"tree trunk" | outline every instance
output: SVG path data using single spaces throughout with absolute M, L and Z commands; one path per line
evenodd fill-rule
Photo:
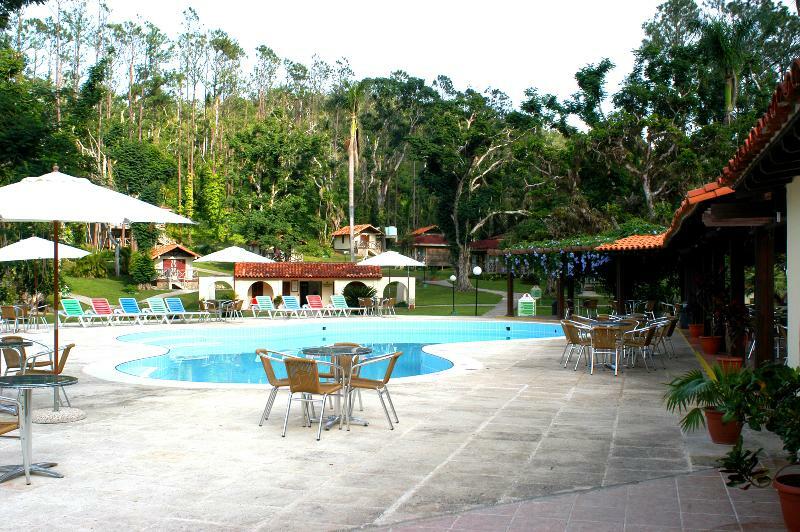
M 458 257 L 456 263 L 457 276 L 456 287 L 457 291 L 467 291 L 473 288 L 469 277 L 470 273 L 470 257 L 468 245 L 459 245 L 457 248 Z
M 348 199 L 349 231 L 350 239 L 349 246 L 350 258 L 351 262 L 355 262 L 354 223 L 354 190 L 355 168 L 357 152 L 357 134 L 356 115 L 353 114 L 351 121 L 350 139 L 348 145 Z

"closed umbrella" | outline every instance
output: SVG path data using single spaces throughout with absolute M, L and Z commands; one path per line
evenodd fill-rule
M 88 179 L 75 177 L 59 172 L 56 165 L 52 172 L 41 176 L 29 177 L 15 183 L 0 187 L 0 222 L 53 222 L 54 294 L 54 310 L 58 313 L 59 297 L 59 248 L 58 243 L 60 223 L 67 222 L 123 224 L 136 222 L 147 223 L 168 223 L 189 224 L 194 223 L 187 218 L 118 192 L 91 183 Z M 54 367 L 58 367 L 58 319 L 54 324 Z
M 358 265 L 369 266 L 394 267 L 407 267 L 407 288 L 408 293 L 406 299 L 406 303 L 410 305 L 410 276 L 409 267 L 423 267 L 425 264 L 407 256 L 401 254 L 395 251 L 387 251 L 372 257 L 368 258 L 359 262 Z
M 254 263 L 272 263 L 276 261 L 262 256 L 237 246 L 231 246 L 198 258 L 193 262 L 206 262 L 229 263 L 249 262 Z M 234 284 L 233 289 L 235 298 L 235 274 L 234 277 Z

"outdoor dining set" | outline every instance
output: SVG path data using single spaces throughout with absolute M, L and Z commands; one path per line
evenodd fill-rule
M 271 389 L 263 412 L 259 421 L 259 427 L 268 419 L 278 393 L 282 389 L 287 389 L 289 393 L 282 433 L 285 438 L 292 405 L 295 401 L 301 404 L 304 426 L 311 427 L 313 423 L 317 423 L 317 441 L 321 436 L 322 428 L 329 429 L 338 424 L 340 430 L 345 426 L 349 432 L 351 424 L 368 425 L 368 420 L 352 416 L 356 397 L 362 410 L 361 390 L 374 390 L 377 394 L 390 430 L 394 429 L 393 421 L 399 423 L 393 402 L 387 386 L 402 351 L 372 356 L 372 349 L 355 343 L 336 343 L 326 346 L 305 348 L 294 354 L 284 353 L 260 348 L 255 352 L 260 358 Z M 364 377 L 362 369 L 375 364 L 386 364 L 382 378 L 375 379 Z M 332 410 L 328 416 L 324 413 L 331 402 Z M 284 373 L 287 377 L 278 377 Z
M 651 309 L 645 313 L 615 314 L 596 314 L 592 316 L 569 315 L 561 323 L 567 342 L 559 362 L 566 368 L 571 363 L 572 357 L 576 356 L 573 370 L 577 370 L 582 359 L 593 375 L 595 366 L 599 364 L 613 370 L 616 376 L 623 367 L 633 368 L 640 359 L 646 370 L 656 369 L 655 356 L 659 356 L 663 367 L 666 367 L 665 359 L 675 356 L 672 338 L 679 319 L 669 314 L 657 318 Z

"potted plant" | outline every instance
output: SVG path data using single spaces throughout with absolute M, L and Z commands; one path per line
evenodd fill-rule
M 712 441 L 719 444 L 734 445 L 740 436 L 745 410 L 750 405 L 746 398 L 746 390 L 754 385 L 752 371 L 746 368 L 735 371 L 724 369 L 718 364 L 711 366 L 697 355 L 704 369 L 692 370 L 668 383 L 669 388 L 664 397 L 668 411 L 685 413 L 680 423 L 683 430 L 688 431 L 694 430 L 703 425 L 707 426 Z
M 772 479 L 772 484 L 779 493 L 784 520 L 788 530 L 800 530 L 800 369 L 779 365 L 768 365 L 754 371 L 754 380 L 757 384 L 746 397 L 747 405 L 742 411 L 743 419 L 753 431 L 765 429 L 775 434 L 781 439 L 788 458 L 788 465 L 778 470 Z M 740 486 L 746 489 L 750 486 L 764 487 L 770 484 L 770 476 L 768 471 L 760 465 L 759 455 L 762 449 L 753 452 L 742 448 L 741 437 L 737 444 L 720 462 L 723 472 L 728 474 L 728 486 Z
M 726 353 L 722 353 L 717 356 L 717 361 L 724 369 L 728 368 L 737 369 L 741 367 L 743 362 L 742 354 L 744 353 L 746 343 L 746 336 L 750 323 L 750 314 L 744 303 L 732 301 L 724 305 L 718 307 L 715 313 L 715 321 L 723 323 L 724 342 Z

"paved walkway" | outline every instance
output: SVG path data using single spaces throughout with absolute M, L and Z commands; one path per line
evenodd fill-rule
M 726 487 L 724 478 L 715 468 L 699 472 L 628 484 L 487 507 L 471 511 L 400 523 L 384 529 L 394 532 L 474 531 L 483 530 L 515 532 L 554 531 L 633 532 L 721 530 L 784 531 L 778 494 L 773 490 L 751 489 L 747 491 Z
M 721 501 L 719 486 L 699 478 L 689 499 L 653 488 L 652 497 L 638 497 L 639 488 L 624 487 L 625 512 L 606 509 L 608 500 L 621 501 L 623 490 L 592 507 L 576 492 L 668 477 L 679 484 L 683 475 L 707 469 L 727 448 L 711 444 L 705 431 L 682 435 L 675 416 L 663 410 L 664 382 L 696 365 L 684 344 L 678 339 L 679 357 L 654 373 L 635 367 L 616 377 L 609 371 L 573 371 L 558 365 L 563 338 L 434 345 L 428 350 L 456 361 L 455 369 L 423 378 L 393 379 L 389 387 L 401 422 L 388 431 L 376 394 L 364 394 L 363 417 L 373 422 L 348 431 L 330 430 L 317 443 L 312 430 L 303 427 L 300 412 L 293 409 L 285 439 L 280 436 L 287 395 L 281 392 L 269 421 L 257 426 L 268 392 L 266 385 L 171 386 L 166 382 L 117 382 L 98 377 L 100 367 L 113 376 L 116 363 L 164 353 L 159 346 L 118 341 L 115 337 L 134 332 L 169 331 L 178 343 L 201 342 L 205 345 L 254 339 L 266 348 L 286 335 L 297 335 L 314 326 L 326 327 L 325 335 L 346 331 L 350 341 L 364 341 L 356 334 L 376 318 L 337 318 L 321 320 L 244 320 L 238 323 L 62 328 L 62 343 L 76 342 L 66 372 L 81 378 L 69 391 L 72 404 L 88 413 L 84 421 L 61 425 L 34 425 L 33 461 L 56 461 L 64 479 L 35 477 L 29 487 L 20 478 L 0 485 L 3 520 L 19 529 L 54 528 L 72 529 L 321 530 L 387 526 L 446 515 L 439 527 L 501 529 L 540 521 L 558 530 L 588 526 L 578 521 L 592 515 L 591 528 L 635 529 L 636 512 L 662 514 L 677 507 L 685 514 L 704 513 L 690 499 Z M 19 461 L 19 441 L 0 439 L 0 465 Z M 781 445 L 764 435 L 745 431 L 746 444 L 776 452 Z M 34 391 L 34 406 L 47 407 L 53 395 Z M 759 510 L 775 512 L 772 499 Z M 417 318 L 397 317 L 397 322 L 422 322 Z M 527 502 L 538 497 L 556 497 L 554 501 Z M 487 322 L 463 317 L 459 322 Z M 774 515 L 759 524 L 775 523 Z M 205 332 L 220 332 L 210 340 Z M 485 512 L 494 517 L 481 523 Z M 425 317 L 426 325 L 438 319 Z

